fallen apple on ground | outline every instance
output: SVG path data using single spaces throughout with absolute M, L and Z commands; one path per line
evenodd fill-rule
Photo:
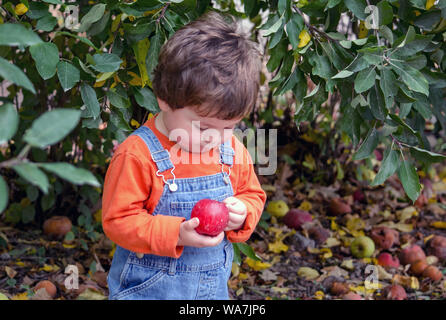
M 377 259 L 378 260 L 378 264 L 384 267 L 385 268 L 398 268 L 400 265 L 399 259 L 397 257 L 393 257 L 390 253 L 384 252 L 380 254 Z
M 276 218 L 281 218 L 285 216 L 289 210 L 289 208 L 286 202 L 282 200 L 273 200 L 268 203 L 268 205 L 266 211 Z
M 425 260 L 426 256 L 423 250 L 420 246 L 416 245 L 412 245 L 412 246 L 406 248 L 402 250 L 400 260 L 403 265 L 412 264 L 419 260 Z
M 375 245 L 372 239 L 366 236 L 360 236 L 356 238 L 355 238 L 351 244 L 350 249 L 351 249 L 351 253 L 357 258 L 367 258 L 371 257 L 375 250 Z
M 215 236 L 221 233 L 226 227 L 228 223 L 229 219 L 229 211 L 224 203 L 215 200 L 207 199 L 202 199 L 197 202 L 193 208 L 191 214 L 191 219 L 195 217 L 199 219 L 199 225 L 195 229 L 196 232 L 203 235 L 211 236 Z
M 307 222 L 311 222 L 313 219 L 311 215 L 311 214 L 306 211 L 298 209 L 292 209 L 288 211 L 288 213 L 284 216 L 283 220 L 284 224 L 288 226 L 289 228 L 293 228 L 297 230 L 300 229 L 303 224 Z

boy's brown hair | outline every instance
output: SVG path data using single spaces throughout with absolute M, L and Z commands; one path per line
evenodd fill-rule
M 237 26 L 232 16 L 227 16 L 233 23 L 227 23 L 224 17 L 214 11 L 210 11 L 198 19 L 179 29 L 161 48 L 158 64 L 154 71 L 153 88 L 155 95 L 165 101 L 173 109 L 178 109 L 187 106 L 193 106 L 199 115 L 228 120 L 244 117 L 251 112 L 256 103 L 259 88 L 260 62 L 260 53 L 255 42 L 237 32 Z

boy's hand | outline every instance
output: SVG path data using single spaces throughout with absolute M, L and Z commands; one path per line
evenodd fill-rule
M 231 196 L 223 200 L 223 203 L 225 203 L 229 211 L 229 219 L 228 226 L 223 231 L 236 230 L 241 228 L 246 218 L 247 214 L 247 208 L 245 204 L 240 200 L 236 198 Z
M 223 240 L 224 236 L 224 232 L 223 231 L 216 236 L 212 237 L 198 234 L 195 229 L 199 224 L 199 218 L 192 218 L 194 219 L 187 220 L 181 223 L 180 226 L 179 240 L 178 241 L 177 246 L 207 247 L 215 246 L 219 244 Z

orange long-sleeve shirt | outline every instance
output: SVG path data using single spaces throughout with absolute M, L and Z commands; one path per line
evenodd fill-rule
M 177 246 L 180 224 L 185 218 L 159 214 L 154 216 L 152 214 L 162 194 L 164 185 L 161 177 L 156 176 L 157 169 L 143 140 L 137 136 L 130 136 L 119 146 L 112 158 L 105 177 L 102 202 L 102 220 L 104 233 L 114 242 L 122 247 L 135 252 L 153 254 L 178 258 L 182 254 L 183 246 Z M 243 227 L 238 230 L 225 231 L 229 242 L 242 242 L 248 240 L 261 216 L 266 200 L 266 194 L 262 189 L 253 168 L 252 159 L 248 151 L 240 141 L 233 135 L 231 139 L 231 145 L 235 152 L 234 163 L 230 177 L 235 197 L 244 202 L 247 208 L 247 216 Z M 190 161 L 186 163 L 176 164 L 174 173 L 177 178 L 187 178 L 214 174 L 221 171 L 221 166 L 218 162 L 209 164 L 194 164 L 193 157 L 200 155 L 188 153 Z M 155 116 L 143 124 L 152 130 L 166 150 L 170 150 L 176 143 L 171 141 L 155 127 Z M 172 179 L 170 169 L 162 173 L 166 179 Z M 213 155 L 214 150 L 210 150 L 209 158 Z

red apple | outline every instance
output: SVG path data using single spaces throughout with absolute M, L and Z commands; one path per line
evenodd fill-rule
M 398 231 L 395 230 L 384 226 L 380 227 L 376 227 L 371 230 L 371 234 L 370 235 L 371 237 L 377 245 L 379 247 L 386 250 L 390 248 L 395 244 L 399 244 L 399 235 Z
M 393 257 L 390 253 L 384 252 L 379 255 L 377 259 L 378 260 L 378 264 L 386 268 L 390 267 L 393 268 L 398 268 L 400 265 L 399 259 L 397 257 Z
M 292 209 L 284 216 L 283 221 L 289 228 L 300 229 L 303 224 L 307 222 L 311 222 L 313 219 L 311 215 L 306 211 L 298 209 Z
M 352 212 L 350 205 L 340 198 L 332 198 L 330 202 L 328 209 L 328 213 L 331 215 L 337 216 Z
M 389 300 L 403 300 L 407 299 L 407 295 L 405 290 L 402 286 L 395 284 L 391 285 L 389 285 L 383 289 L 382 294 L 382 296 Z
M 195 229 L 196 232 L 203 235 L 215 236 L 221 233 L 226 227 L 228 223 L 229 219 L 229 211 L 224 203 L 215 200 L 207 199 L 202 199 L 197 202 L 193 208 L 191 214 L 191 219 L 197 217 L 199 220 L 199 225 Z
M 430 254 L 437 256 L 440 260 L 446 260 L 446 237 L 442 236 L 436 235 L 429 242 L 429 250 Z
M 355 293 L 351 292 L 347 293 L 342 296 L 342 300 L 363 300 L 361 296 Z
M 413 245 L 411 246 L 406 248 L 402 250 L 400 259 L 403 265 L 411 264 L 415 263 L 418 260 L 425 260 L 426 256 L 422 248 L 417 245 Z

